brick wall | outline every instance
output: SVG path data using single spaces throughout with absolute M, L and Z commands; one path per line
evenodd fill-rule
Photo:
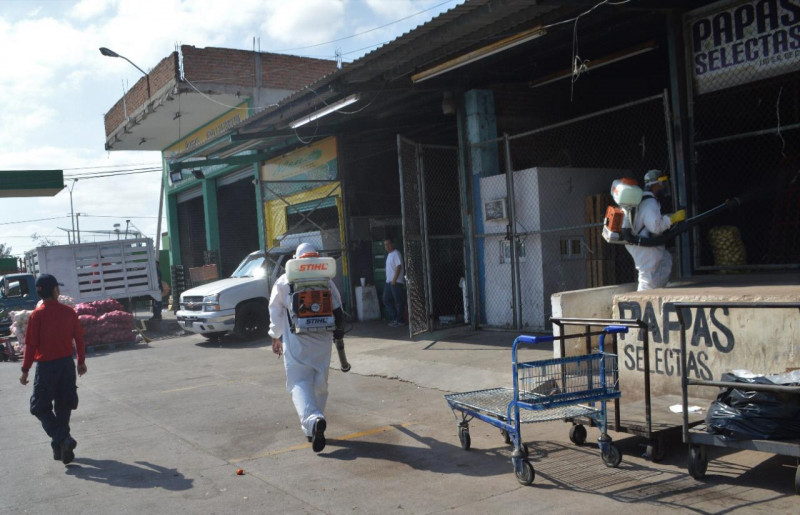
M 113 107 L 105 114 L 104 119 L 106 135 L 107 137 L 125 121 L 125 109 L 123 105 L 123 99 L 129 116 L 147 102 L 147 80 L 143 75 L 126 94 L 123 98 L 117 101 Z M 152 96 L 172 79 L 178 79 L 178 57 L 177 52 L 173 52 L 156 65 L 149 73 L 150 91 Z
M 276 54 L 220 48 L 199 48 L 184 45 L 182 49 L 185 78 L 200 89 L 203 82 L 255 87 L 256 57 L 261 59 L 261 88 L 278 89 L 295 91 L 327 74 L 337 70 L 335 61 Z
M 243 87 L 243 97 L 252 96 L 252 89 L 255 85 L 256 57 L 261 59 L 261 88 L 295 91 L 336 70 L 336 61 L 221 48 L 198 48 L 184 44 L 181 48 L 185 78 L 200 90 L 204 90 L 204 85 L 209 83 Z M 178 55 L 174 51 L 149 72 L 151 96 L 171 80 L 179 78 Z M 127 93 L 124 98 L 128 116 L 147 102 L 147 84 L 144 76 Z M 105 114 L 105 130 L 107 136 L 113 133 L 125 120 L 122 98 Z

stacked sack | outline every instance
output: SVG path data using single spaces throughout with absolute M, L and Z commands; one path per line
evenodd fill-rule
M 13 311 L 9 312 L 9 316 L 11 317 L 12 323 L 10 327 L 11 333 L 17 338 L 18 342 L 24 343 L 24 338 L 28 323 L 32 310 L 21 310 L 17 311 Z
M 12 324 L 10 328 L 11 332 L 21 344 L 24 344 L 24 339 L 28 323 L 32 310 L 11 311 L 9 314 L 12 320 Z M 66 295 L 59 295 L 59 303 L 74 307 L 75 305 L 74 299 Z M 41 305 L 44 302 L 41 300 L 37 303 L 37 307 Z
M 720 226 L 709 229 L 709 240 L 711 244 L 714 261 L 715 266 L 738 266 L 746 264 L 746 249 L 743 242 L 738 228 L 734 226 Z M 721 273 L 731 273 L 736 271 L 729 270 L 725 270 Z
M 84 339 L 87 346 L 111 343 L 125 343 L 134 341 L 134 319 L 133 315 L 123 310 L 123 306 L 115 300 L 110 299 L 77 304 L 75 310 L 84 329 Z

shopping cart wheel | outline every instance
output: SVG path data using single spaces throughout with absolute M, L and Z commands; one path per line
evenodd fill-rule
M 579 446 L 583 445 L 585 443 L 587 436 L 587 432 L 584 426 L 580 424 L 576 424 L 571 427 L 569 433 L 569 438 L 572 443 Z
M 691 445 L 689 450 L 688 469 L 690 475 L 696 479 L 700 479 L 705 476 L 707 469 L 708 459 L 705 447 L 702 445 Z
M 663 460 L 665 456 L 664 443 L 661 439 L 654 439 L 649 441 L 648 445 L 646 447 L 646 458 L 653 462 L 659 462 Z
M 614 468 L 618 467 L 620 463 L 622 458 L 621 453 L 618 448 L 614 445 L 609 443 L 607 446 L 606 451 L 602 452 L 601 456 L 604 463 L 607 467 Z
M 799 495 L 800 495 L 800 463 L 798 463 L 798 466 L 796 470 L 795 479 L 795 493 Z
M 501 435 L 503 436 L 505 444 L 511 444 L 512 442 L 512 440 L 509 434 L 506 430 L 501 430 Z
M 535 472 L 533 467 L 527 459 L 521 460 L 519 471 L 515 469 L 515 474 L 519 483 L 525 486 L 530 485 L 534 480 L 535 476 Z
M 462 449 L 469 450 L 471 446 L 471 440 L 468 427 L 460 426 L 459 429 L 459 438 L 461 445 Z
M 523 457 L 527 459 L 529 456 L 529 448 L 526 443 L 521 443 L 520 448 L 521 453 L 522 451 Z

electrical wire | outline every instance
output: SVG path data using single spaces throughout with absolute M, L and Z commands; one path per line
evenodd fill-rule
M 66 176 L 63 178 L 66 180 L 71 180 L 76 178 L 82 180 L 96 179 L 99 178 L 115 177 L 127 175 L 133 175 L 147 173 L 151 173 L 162 172 L 164 171 L 160 168 L 156 169 L 148 170 L 125 172 L 117 172 L 94 175 Z
M 307 46 L 290 48 L 278 50 L 276 52 L 284 52 L 312 48 L 350 39 L 378 30 L 411 18 L 418 15 L 435 9 L 441 6 L 458 0 L 447 0 L 431 7 L 385 24 L 365 31 L 329 41 Z
M 104 168 L 113 168 L 117 167 L 124 168 L 141 167 L 145 167 L 150 168 L 160 166 L 160 163 L 134 163 L 132 164 L 106 165 L 91 166 L 71 168 L 62 168 L 63 171 L 72 170 L 84 170 Z
M 54 220 L 66 218 L 69 218 L 69 215 L 65 215 L 63 216 L 46 218 L 26 220 L 6 222 L 0 222 L 0 225 L 9 225 L 21 223 L 27 223 L 43 221 Z

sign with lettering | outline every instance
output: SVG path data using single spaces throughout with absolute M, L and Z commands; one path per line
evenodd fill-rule
M 734 2 L 721 2 L 691 12 L 686 19 L 687 40 L 691 45 L 693 74 L 696 93 L 701 94 L 797 70 L 800 65 L 800 0 L 747 0 Z
M 305 146 L 281 156 L 265 162 L 262 168 L 261 176 L 263 181 L 272 181 L 291 180 L 326 181 L 335 180 L 338 174 L 336 140 L 333 136 L 315 143 Z
M 687 375 L 691 378 L 706 380 L 720 380 L 723 373 L 744 369 L 763 374 L 783 372 L 788 368 L 800 367 L 800 339 L 798 328 L 800 313 L 797 309 L 787 308 L 763 309 L 743 307 L 730 308 L 716 307 L 703 307 L 684 311 L 686 330 L 686 359 Z M 697 298 L 687 299 L 656 297 L 634 298 L 625 295 L 617 298 L 614 315 L 624 319 L 639 319 L 646 323 L 649 342 L 651 389 L 653 395 L 681 395 L 680 325 L 674 302 L 685 301 L 697 302 Z M 624 396 L 641 398 L 645 358 L 644 351 L 644 337 L 641 331 L 633 330 L 625 335 L 620 335 L 618 342 L 620 381 Z M 716 390 L 708 389 L 703 396 L 715 395 Z
M 164 150 L 163 155 L 164 159 L 170 159 L 176 155 L 198 148 L 214 139 L 247 118 L 250 111 L 246 101 L 207 124 L 201 127 L 171 146 Z

